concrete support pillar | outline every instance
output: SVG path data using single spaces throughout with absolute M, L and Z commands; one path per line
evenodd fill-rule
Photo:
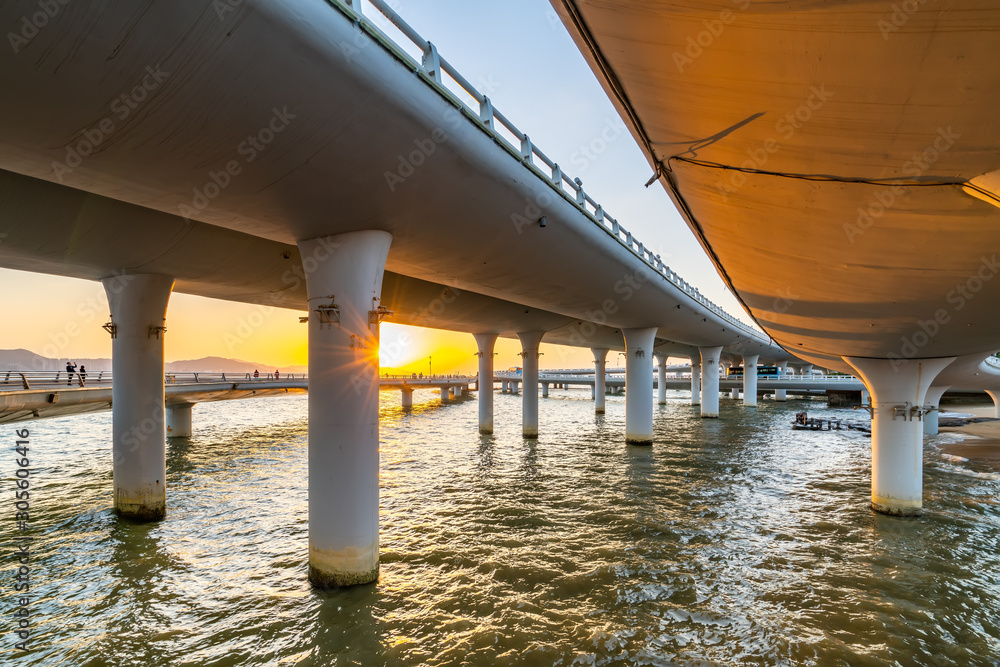
M 778 368 L 778 378 L 781 379 L 787 375 L 787 361 L 781 361 L 776 364 Z M 786 389 L 777 389 L 775 392 L 775 400 L 781 402 L 785 402 L 787 399 Z
M 538 438 L 538 378 L 539 348 L 544 332 L 519 332 L 518 336 L 522 346 L 522 373 L 523 385 L 522 408 L 522 434 L 524 438 Z
M 477 355 L 479 359 L 479 370 L 480 390 L 478 394 L 479 426 L 479 432 L 483 434 L 493 433 L 494 409 L 492 383 L 494 375 L 494 348 L 497 334 L 492 333 L 473 334 L 478 347 Z M 502 382 L 504 393 L 506 393 L 506 382 Z
M 660 405 L 666 405 L 666 371 L 667 357 L 663 356 L 658 356 L 657 359 L 657 403 Z
M 110 308 L 113 327 L 112 354 L 114 381 L 112 389 L 113 420 L 113 487 L 115 511 L 121 516 L 139 520 L 156 520 L 165 517 L 166 499 L 166 444 L 164 390 L 164 350 L 165 315 L 174 280 L 166 275 L 115 275 L 103 280 Z
M 592 353 L 595 360 L 595 387 L 593 392 L 595 401 L 595 414 L 605 414 L 606 398 L 606 356 L 609 350 L 605 348 L 592 348 Z
M 508 380 L 502 378 L 501 383 L 501 394 L 505 394 L 509 393 L 509 385 Z
M 308 476 L 309 580 L 316 587 L 329 588 L 374 582 L 379 576 L 379 439 L 378 418 L 379 394 L 379 327 L 377 309 L 380 300 L 383 274 L 392 236 L 385 231 L 365 230 L 298 242 L 306 277 L 309 314 Z
M 995 417 L 1000 420 L 1000 391 L 996 390 L 987 390 L 987 392 L 993 400 L 995 409 Z
M 701 405 L 701 361 L 700 357 L 691 357 L 691 405 Z
M 867 389 L 863 388 L 861 392 L 861 401 L 862 405 L 869 405 L 871 402 L 871 397 L 869 392 Z
M 520 383 L 517 381 L 512 381 L 511 384 L 511 393 L 515 395 L 517 395 L 520 391 Z
M 546 383 L 542 383 L 542 396 L 546 398 L 549 396 L 549 383 L 545 382 Z
M 401 404 L 402 408 L 407 409 L 411 409 L 413 405 L 413 396 L 414 390 L 404 386 L 401 390 Z
M 759 355 L 743 355 L 744 380 L 743 385 L 743 400 L 745 406 L 756 407 L 758 400 L 757 384 L 758 376 L 758 363 Z
M 719 374 L 719 363 L 722 346 L 699 348 L 703 370 L 702 385 L 701 418 L 719 418 L 719 395 L 720 391 Z
M 623 329 L 626 349 L 626 443 L 647 445 L 653 442 L 652 372 L 653 362 L 653 348 L 657 327 L 644 328 Z
M 166 405 L 166 431 L 167 437 L 191 437 L 192 433 L 192 409 L 194 404 L 188 403 L 183 404 Z
M 872 395 L 872 509 L 881 513 L 903 516 L 919 515 L 922 508 L 922 456 L 923 430 L 920 418 L 921 409 L 925 402 L 928 388 L 937 376 L 955 358 L 910 360 L 906 361 L 851 357 L 843 357 L 864 381 Z
M 924 435 L 937 435 L 939 432 L 939 408 L 941 399 L 943 395 L 951 386 L 937 386 L 928 388 L 924 406 L 930 410 L 923 415 L 923 431 Z
M 807 378 L 811 378 L 813 369 L 813 364 L 808 364 L 803 366 L 802 366 L 800 370 L 802 375 Z

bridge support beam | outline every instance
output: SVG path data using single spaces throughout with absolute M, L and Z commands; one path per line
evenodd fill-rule
M 657 367 L 657 401 L 658 405 L 666 405 L 666 371 L 667 357 L 660 355 L 656 357 Z
M 192 433 L 192 409 L 194 404 L 188 403 L 169 405 L 166 406 L 166 431 L 167 437 L 191 437 Z
M 701 361 L 700 357 L 691 357 L 691 405 L 701 405 Z
M 477 354 L 479 362 L 478 374 L 479 384 L 478 400 L 479 432 L 483 434 L 493 434 L 494 408 L 493 383 L 494 373 L 494 348 L 498 333 L 480 333 L 474 335 L 478 348 Z M 506 381 L 501 383 L 506 394 Z
M 522 407 L 522 434 L 524 438 L 538 438 L 538 385 L 539 345 L 545 332 L 518 332 L 518 337 L 522 346 L 522 376 L 523 384 Z
M 112 388 L 113 432 L 113 487 L 115 511 L 121 516 L 139 520 L 158 520 L 166 515 L 166 447 L 164 389 L 164 347 L 165 315 L 174 280 L 166 275 L 114 275 L 102 280 L 108 299 L 113 327 L 112 364 L 115 381 Z
M 542 383 L 542 397 L 547 398 L 549 395 L 549 383 L 545 382 L 546 383 Z
M 606 357 L 609 350 L 605 348 L 593 348 L 591 350 L 595 360 L 595 384 L 594 388 L 595 414 L 604 414 L 606 405 Z
M 740 397 L 740 390 L 737 388 L 732 388 L 730 391 L 730 398 L 735 399 L 739 399 Z
M 385 264 L 392 237 L 385 231 L 366 230 L 298 242 L 306 269 L 307 288 L 309 309 L 309 453 L 309 580 L 315 587 L 330 588 L 374 582 L 379 574 L 379 445 L 378 408 L 379 402 L 378 307 Z
M 413 403 L 413 396 L 414 390 L 404 386 L 401 390 L 401 405 L 403 409 L 412 409 Z
M 920 515 L 922 508 L 922 478 L 923 430 L 920 418 L 921 407 L 925 404 L 928 388 L 937 376 L 955 358 L 902 360 L 844 357 L 845 361 L 852 366 L 872 393 L 872 484 L 871 503 L 874 510 L 881 513 L 902 516 Z
M 937 435 L 939 432 L 939 409 L 941 398 L 951 386 L 940 386 L 936 387 L 930 387 L 927 391 L 925 402 L 925 406 L 930 410 L 923 415 L 923 431 L 924 435 Z
M 719 364 L 722 346 L 708 347 L 699 349 L 703 369 L 701 399 L 701 418 L 719 418 L 719 396 L 720 392 L 719 373 Z
M 787 375 L 787 361 L 782 361 L 777 363 L 778 371 L 778 378 L 781 379 Z M 783 402 L 787 401 L 787 394 L 785 389 L 777 389 L 774 396 L 776 401 Z
M 759 355 L 743 355 L 744 380 L 743 387 L 743 401 L 745 406 L 756 407 L 758 403 L 757 381 L 758 379 L 758 363 Z
M 657 327 L 623 329 L 626 351 L 626 443 L 641 445 L 650 445 L 653 441 L 652 367 L 653 363 L 653 349 Z

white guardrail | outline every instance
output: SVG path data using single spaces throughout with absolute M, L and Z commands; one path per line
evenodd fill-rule
M 493 105 L 488 96 L 481 93 L 440 54 L 432 43 L 424 39 L 383 0 L 326 0 L 330 5 L 341 11 L 397 57 L 407 64 L 429 84 L 528 168 L 650 267 L 692 299 L 734 326 L 760 341 L 770 343 L 769 337 L 731 315 L 705 297 L 695 288 L 663 263 L 660 257 L 648 249 L 586 193 L 579 178 L 571 178 Z M 363 5 L 368 5 L 388 20 L 418 51 L 420 60 L 391 38 L 366 14 Z M 470 97 L 471 104 L 461 98 Z
M 0 370 L 0 391 L 7 390 L 13 387 L 25 390 L 29 389 L 64 385 L 82 387 L 107 386 L 112 384 L 112 373 L 108 371 L 87 371 L 83 373 L 77 371 L 70 373 L 66 371 L 34 371 Z M 307 374 L 277 373 L 260 374 L 256 379 L 251 372 L 230 373 L 208 372 L 167 372 L 164 376 L 165 384 L 209 383 L 214 382 L 248 382 L 273 383 L 308 379 Z
M 855 376 L 831 375 L 790 375 L 758 375 L 758 381 L 774 380 L 800 382 L 806 383 L 811 382 L 832 382 L 855 383 L 862 381 Z M 555 377 L 562 378 L 578 378 L 582 380 L 588 380 L 596 377 L 592 371 L 588 374 L 572 373 L 561 373 L 557 371 L 539 371 L 540 381 Z M 503 378 L 522 379 L 522 373 L 513 371 L 495 371 L 494 376 Z M 720 379 L 727 380 L 742 380 L 742 376 L 728 376 L 724 373 L 720 373 Z M 683 378 L 690 378 L 690 373 L 684 373 Z M 668 376 L 667 380 L 676 380 L 677 378 Z

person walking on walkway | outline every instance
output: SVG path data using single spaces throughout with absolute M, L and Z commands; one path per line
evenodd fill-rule
M 76 369 L 76 365 L 72 363 L 72 361 L 68 360 L 66 365 L 67 377 L 67 386 L 72 386 L 72 381 L 73 375 Z

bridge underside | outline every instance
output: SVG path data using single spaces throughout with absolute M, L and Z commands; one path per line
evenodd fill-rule
M 176 292 L 303 311 L 307 309 L 305 272 L 299 247 L 175 216 L 0 169 L 0 208 L 6 234 L 0 246 L 1 267 L 93 280 L 120 273 L 154 273 L 176 277 Z M 387 271 L 383 280 L 382 305 L 394 312 L 390 322 L 470 333 L 493 332 L 512 339 L 520 331 L 545 331 L 545 343 L 624 350 L 621 329 L 453 287 Z M 657 350 L 682 358 L 696 354 L 697 347 L 660 337 Z M 787 355 L 773 348 L 771 354 Z
M 1000 98 L 1000 10 L 995 3 L 966 0 L 942 5 L 854 0 L 790 3 L 634 1 L 551 0 L 677 206 L 727 282 L 773 339 L 795 354 L 825 366 L 850 371 L 841 356 L 927 358 L 990 353 L 1000 346 L 998 255 L 1000 244 L 999 178 L 982 176 L 1000 168 L 1000 128 L 995 115 Z
M 67 257 L 78 260 L 78 246 L 108 245 L 104 263 L 87 259 L 87 265 L 162 272 L 178 278 L 177 290 L 241 300 L 302 303 L 298 292 L 280 281 L 289 263 L 266 249 L 290 248 L 299 241 L 368 229 L 389 232 L 393 238 L 385 269 L 391 295 L 393 274 L 558 315 L 516 322 L 512 316 L 477 319 L 475 331 L 552 330 L 574 322 L 606 323 L 610 329 L 659 326 L 659 338 L 690 344 L 735 345 L 748 336 L 690 295 L 670 283 L 576 206 L 562 191 L 497 142 L 458 102 L 429 84 L 426 77 L 364 31 L 344 11 L 312 0 L 264 0 L 240 4 L 223 21 L 202 3 L 158 0 L 139 8 L 122 1 L 108 5 L 69 4 L 2 69 L 7 90 L 0 104 L 0 169 L 104 197 L 65 205 L 60 213 L 73 217 L 69 246 L 33 237 L 49 230 L 49 219 L 28 215 L 10 217 L 15 235 L 25 231 L 26 242 L 1 250 L 7 267 L 18 252 L 32 246 L 60 266 L 33 260 L 31 269 L 60 273 Z M 223 258 L 186 242 L 196 235 L 221 239 L 230 231 L 246 235 L 237 247 L 262 258 L 259 272 L 238 289 L 239 253 Z M 87 214 L 111 201 L 134 205 L 131 230 L 119 239 Z M 156 216 L 183 216 L 206 225 L 152 231 Z M 15 24 L 29 4 L 12 2 L 0 8 L 0 21 Z M 753 339 L 753 352 L 792 358 L 766 340 Z M 163 249 L 164 257 L 143 255 L 142 246 Z M 188 262 L 206 269 L 197 275 L 182 270 Z M 558 332 L 545 335 L 547 341 L 560 342 Z M 607 339 L 583 343 L 606 346 Z M 37 260 L 39 252 L 19 253 Z

